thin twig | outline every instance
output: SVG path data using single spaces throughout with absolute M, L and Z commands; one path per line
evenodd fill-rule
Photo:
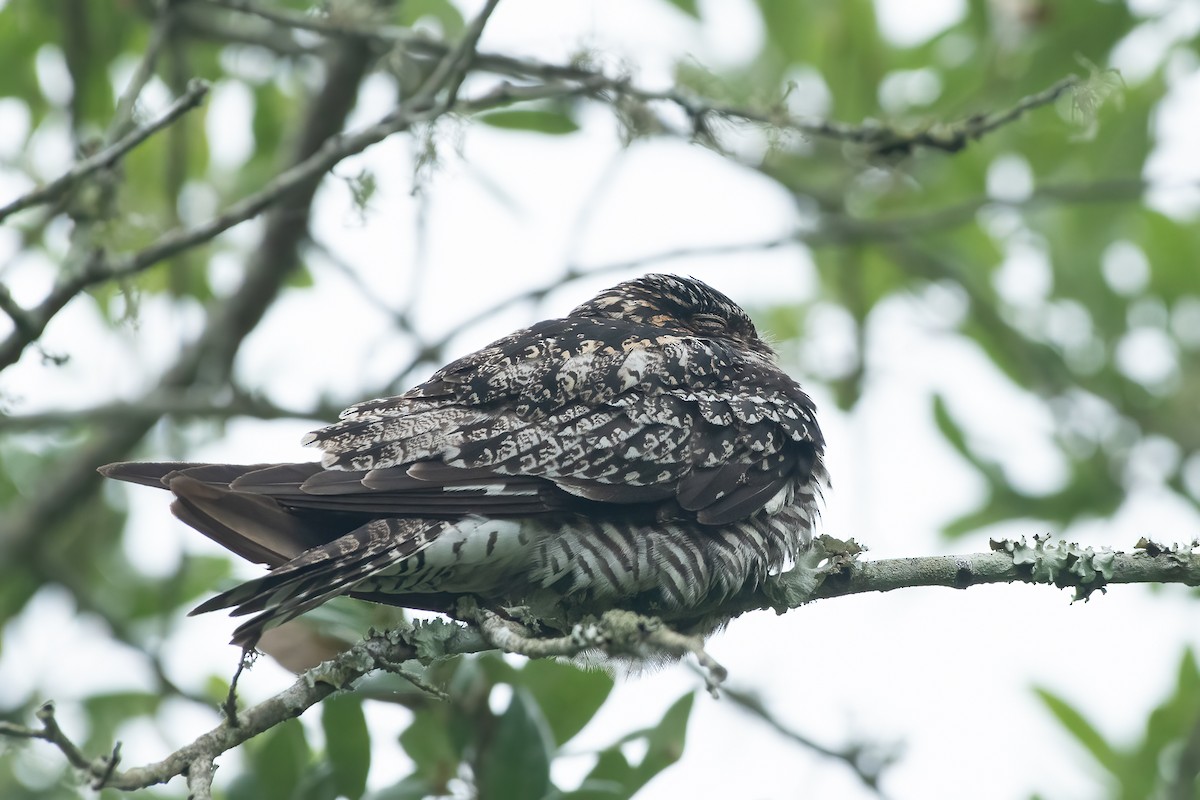
M 247 417 L 258 419 L 305 419 L 320 421 L 335 418 L 351 401 L 342 404 L 326 403 L 309 408 L 290 408 L 273 403 L 263 398 L 239 392 L 229 398 L 227 388 L 216 395 L 194 392 L 153 392 L 135 401 L 110 403 L 81 409 L 48 411 L 25 414 L 0 414 L 0 430 L 19 432 L 66 427 L 82 424 L 100 425 L 150 417 L 164 417 L 220 419 Z
M 442 59 L 416 95 L 418 104 L 424 98 L 432 99 L 438 92 L 445 91 L 444 108 L 448 109 L 456 103 L 460 87 L 468 72 L 475 57 L 478 42 L 488 21 L 498 5 L 499 0 L 487 0 L 483 8 L 470 23 L 460 40 Z
M 626 77 L 613 77 L 577 64 L 561 65 L 485 52 L 475 55 L 474 66 L 494 73 L 547 81 L 586 81 L 594 92 L 602 91 L 646 103 L 667 102 L 683 110 L 690 120 L 689 136 L 705 126 L 705 120 L 713 117 L 759 124 L 808 136 L 866 145 L 878 156 L 905 154 L 921 147 L 952 153 L 1040 107 L 1056 102 L 1060 96 L 1082 84 L 1082 79 L 1071 75 L 1043 90 L 1018 100 L 1011 107 L 992 113 L 974 114 L 957 121 L 909 133 L 878 123 L 858 125 L 794 116 L 779 108 L 763 109 L 717 103 L 676 89 L 656 90 L 639 87 Z M 372 39 L 421 57 L 445 59 L 448 46 L 408 30 L 391 26 L 369 27 L 358 22 L 329 15 L 305 15 L 264 6 L 249 0 L 207 0 L 208 4 L 254 15 L 282 26 L 335 37 L 348 36 Z
M 91 760 L 59 729 L 53 715 L 53 704 L 48 704 L 37 713 L 43 729 L 33 729 L 0 721 L 0 735 L 42 739 L 55 745 L 73 766 L 85 772 L 94 782 L 105 778 L 104 787 L 130 791 L 164 783 L 176 776 L 188 774 L 190 789 L 204 788 L 205 776 L 191 774 L 195 764 L 206 770 L 211 781 L 211 764 L 216 757 L 282 722 L 296 717 L 334 692 L 348 687 L 368 673 L 387 664 L 401 663 L 418 656 L 419 646 L 395 630 L 366 638 L 336 658 L 304 673 L 288 689 L 238 714 L 234 721 L 226 721 L 158 762 L 125 770 L 114 770 L 111 756 Z M 460 626 L 440 630 L 439 645 L 446 653 L 470 653 L 488 649 L 485 641 Z
M 102 169 L 109 168 L 130 151 L 154 134 L 170 125 L 184 114 L 198 106 L 203 100 L 210 88 L 208 83 L 197 78 L 189 83 L 186 91 L 158 118 L 135 129 L 114 144 L 75 164 L 70 170 L 51 182 L 19 197 L 0 208 L 0 221 L 21 210 L 55 200 L 84 178 Z
M 213 757 L 206 755 L 201 755 L 192 761 L 187 767 L 185 772 L 188 789 L 188 800 L 212 800 L 212 782 L 216 767 Z
M 105 257 L 98 253 L 83 269 L 62 279 L 36 308 L 26 311 L 26 329 L 12 332 L 0 345 L 0 368 L 6 367 L 18 359 L 26 346 L 38 336 L 53 317 L 79 292 L 98 283 L 129 278 L 164 260 L 203 243 L 274 206 L 283 197 L 323 175 L 339 162 L 366 149 L 391 135 L 421 123 L 433 121 L 448 112 L 439 104 L 419 106 L 415 104 L 399 108 L 359 131 L 330 138 L 317 152 L 278 175 L 260 190 L 236 202 L 212 219 L 192 227 L 172 230 L 144 249 L 130 255 Z M 564 92 L 584 91 L 584 87 L 535 87 L 527 91 L 516 87 L 501 86 L 476 99 L 460 101 L 454 109 L 467 114 L 510 103 L 515 93 L 526 97 L 545 96 L 563 96 Z
M 894 762 L 896 748 L 864 743 L 853 744 L 843 748 L 831 748 L 817 742 L 786 725 L 773 714 L 756 694 L 726 685 L 722 687 L 724 696 L 749 713 L 762 721 L 784 737 L 824 757 L 840 761 L 850 768 L 863 784 L 880 797 L 885 797 L 879 785 L 884 770 Z
M 287 28 L 302 30 L 327 36 L 341 36 L 376 40 L 417 36 L 406 29 L 389 26 L 371 26 L 356 20 L 343 19 L 327 13 L 302 13 L 242 0 L 204 0 L 204 5 L 222 8 L 259 17 Z
M 113 144 L 128 133 L 133 125 L 137 102 L 143 90 L 154 74 L 159 55 L 169 37 L 174 18 L 174 11 L 171 0 L 158 0 L 158 15 L 153 27 L 142 58 L 137 68 L 119 99 L 113 119 L 108 128 L 105 138 L 106 144 Z
M 320 176 L 314 174 L 276 199 L 238 290 L 214 301 L 209 307 L 206 327 L 162 375 L 155 391 L 168 394 L 199 385 L 224 384 L 239 346 L 259 322 L 298 263 L 298 249 L 307 234 L 310 209 Z M 54 540 L 49 534 L 62 519 L 84 507 L 101 483 L 95 465 L 123 459 L 158 419 L 155 415 L 143 415 L 101 428 L 77 450 L 74 458 L 59 465 L 39 482 L 38 492 L 7 508 L 0 520 L 0 558 L 33 558 Z M 357 96 L 357 89 L 373 58 L 361 47 L 346 46 L 329 49 L 324 64 L 325 84 L 310 97 L 307 107 L 296 123 L 297 134 L 285 158 L 288 163 L 299 163 L 317 152 L 341 130 Z M 36 310 L 37 334 L 71 297 L 56 287 Z M 27 341 L 13 333 L 0 346 L 0 365 L 21 352 Z M 103 258 L 97 257 L 98 265 L 81 270 L 92 280 L 102 280 Z
M 189 1 L 178 8 L 177 28 L 182 35 L 214 41 L 223 46 L 233 44 L 264 48 L 274 54 L 285 58 L 294 59 L 301 56 L 317 54 L 321 48 L 321 43 L 306 43 L 298 41 L 287 28 L 269 24 L 259 20 L 248 20 L 241 18 L 234 20 L 218 19 L 199 4 Z
M 36 716 L 41 724 L 41 728 L 30 728 L 5 721 L 0 721 L 0 735 L 17 738 L 40 739 L 55 745 L 64 754 L 69 764 L 78 769 L 89 769 L 93 764 L 74 743 L 66 736 L 58 725 L 55 715 L 55 707 L 53 702 L 46 702 L 36 711 Z

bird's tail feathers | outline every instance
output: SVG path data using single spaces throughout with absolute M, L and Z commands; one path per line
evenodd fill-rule
M 265 576 L 246 582 L 214 597 L 192 610 L 191 615 L 232 607 L 231 616 L 257 615 L 236 629 L 232 643 L 243 647 L 252 646 L 266 629 L 280 625 L 337 596 L 348 592 L 358 583 L 419 552 L 432 543 L 446 523 L 432 520 L 389 519 L 372 521 L 327 544 L 316 547 L 277 567 Z
M 193 477 L 191 470 L 172 473 L 164 479 L 176 498 L 171 507 L 173 513 L 182 521 L 201 532 L 224 547 L 248 560 L 274 567 L 293 559 L 308 549 L 328 542 L 337 532 L 304 517 L 290 513 L 272 498 L 231 490 L 218 483 L 207 483 Z

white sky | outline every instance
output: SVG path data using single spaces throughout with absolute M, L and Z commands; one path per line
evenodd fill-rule
M 903 744 L 904 754 L 883 785 L 894 800 L 1023 797 L 1036 790 L 1060 799 L 1095 797 L 1097 772 L 1032 696 L 1031 685 L 1045 686 L 1079 704 L 1104 732 L 1131 738 L 1171 685 L 1183 644 L 1200 645 L 1193 604 L 1179 591 L 1120 586 L 1084 605 L 1046 587 L 997 586 L 963 591 L 928 589 L 826 601 L 779 617 L 762 612 L 737 620 L 710 644 L 737 687 L 756 690 L 788 724 L 832 747 L 850 738 Z M 787 233 L 796 222 L 789 198 L 775 185 L 683 142 L 652 141 L 623 152 L 608 114 L 591 110 L 580 133 L 552 140 L 476 127 L 461 130 L 462 157 L 455 154 L 453 130 L 444 130 L 443 162 L 418 201 L 411 196 L 411 142 L 397 137 L 338 167 L 338 176 L 373 169 L 380 188 L 364 220 L 349 209 L 346 187 L 329 180 L 320 193 L 314 233 L 346 263 L 353 264 L 381 301 L 399 306 L 410 296 L 419 252 L 416 216 L 425 201 L 425 271 L 416 307 L 421 328 L 436 335 L 503 297 L 554 278 L 569 260 L 589 267 L 685 247 L 756 241 Z M 843 415 L 818 391 L 834 483 L 824 515 L 824 530 L 866 543 L 879 558 L 948 552 L 938 526 L 979 503 L 983 486 L 936 433 L 929 400 L 938 391 L 1022 486 L 1052 486 L 1063 474 L 1049 440 L 1053 420 L 1040 404 L 1003 381 L 980 352 L 946 332 L 936 297 L 892 299 L 873 314 L 868 355 L 873 370 L 865 397 L 852 415 Z M 748 3 L 703 2 L 711 23 L 699 27 L 661 3 L 512 1 L 502 4 L 485 36 L 484 47 L 562 61 L 582 44 L 631 65 L 646 85 L 666 85 L 672 60 L 684 52 L 718 68 L 758 48 L 762 32 Z M 383 314 L 364 308 L 361 293 L 335 268 L 314 257 L 317 291 L 291 294 L 248 341 L 238 374 L 293 407 L 385 381 L 408 356 Z M 698 697 L 684 759 L 638 796 L 650 800 L 682 796 L 760 798 L 872 798 L 845 769 L 789 744 L 731 704 Z M 183 312 L 148 298 L 136 330 L 103 337 L 89 302 L 74 302 L 46 332 L 45 347 L 74 355 L 66 368 L 48 369 L 32 353 L 4 376 L 0 389 L 20 413 L 136 395 L 201 321 L 196 309 Z M 33 687 L 59 701 L 66 726 L 81 723 L 69 702 L 102 685 L 136 690 L 153 684 L 135 654 L 119 651 L 59 593 L 48 591 L 4 630 L 0 663 L 0 703 Z M 746 305 L 804 300 L 815 288 L 808 254 L 792 248 L 745 256 L 681 260 L 653 266 L 706 279 Z M 582 752 L 653 721 L 698 679 L 685 668 L 622 680 L 602 714 L 572 747 Z M 1196 530 L 1196 514 L 1152 485 L 1133 495 L 1114 518 L 1086 526 L 1087 543 L 1129 547 L 1144 533 L 1170 541 Z M 146 569 L 168 572 L 182 550 L 213 552 L 216 547 L 170 518 L 161 494 L 133 489 L 129 557 Z M 213 615 L 181 620 L 166 647 L 171 673 L 187 686 L 229 669 L 237 655 L 225 646 L 230 620 Z M 305 424 L 240 422 L 192 457 L 228 461 L 310 459 L 298 443 Z M 1157 174 L 1200 178 L 1192 139 L 1197 81 L 1194 64 L 1162 106 Z M 478 324 L 454 341 L 455 354 L 468 351 L 534 318 L 561 313 L 624 273 L 571 283 L 535 309 L 521 308 Z M 216 716 L 178 703 L 161 727 L 127 731 L 123 762 L 129 766 L 162 757 L 160 734 L 181 745 L 216 721 Z M 951 0 L 923 5 L 919 14 L 901 0 L 879 1 L 880 20 L 898 41 L 916 42 L 954 21 L 964 4 Z M 234 87 L 216 87 L 212 125 L 222 130 L 213 161 L 233 168 L 245 154 L 246 101 Z M 403 715 L 392 709 L 371 709 L 378 749 L 371 784 L 382 785 L 405 770 L 385 731 L 402 727 Z M 24 303 L 45 292 L 50 265 L 29 257 L 3 276 Z M 264 659 L 243 684 L 245 696 L 262 698 L 288 685 L 291 677 Z M 804 346 L 811 364 L 835 357 L 847 342 L 836 310 L 829 309 L 828 334 Z M 384 81 L 364 90 L 358 123 L 383 113 L 395 97 Z M 35 141 L 39 163 L 64 163 L 52 130 Z M 213 267 L 217 286 L 233 287 L 241 265 L 229 259 Z M 589 763 L 583 756 L 556 766 L 563 781 L 577 780 Z M 954 549 L 979 552 L 991 530 L 965 538 Z M 228 234 L 235 242 L 254 242 L 253 222 Z M 0 172 L 0 202 L 22 188 Z M 14 242 L 0 228 L 0 263 L 8 263 Z M 1034 535 L 1043 529 L 1014 522 L 999 533 Z M 46 640 L 51 620 L 64 628 L 62 641 Z M 152 436 L 150 448 L 165 455 L 166 441 Z M 1136 65 L 1136 47 L 1121 56 Z

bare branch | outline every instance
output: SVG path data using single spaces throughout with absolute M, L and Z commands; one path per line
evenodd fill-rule
M 174 10 L 170 0 L 158 0 L 158 17 L 153 27 L 142 58 L 137 68 L 119 99 L 113 119 L 109 125 L 105 139 L 107 143 L 111 144 L 128 134 L 134 120 L 137 102 L 143 90 L 153 75 L 160 54 L 169 37 L 174 20 Z
M 909 153 L 919 147 L 941 150 L 950 153 L 957 152 L 970 143 L 1020 118 L 1030 111 L 1057 101 L 1059 97 L 1081 85 L 1082 79 L 1077 76 L 1069 76 L 1058 81 L 1043 91 L 1022 98 L 1012 106 L 998 112 L 972 115 L 956 122 L 911 134 L 886 133 L 878 139 L 868 139 L 863 142 L 873 145 L 874 152 L 882 157 Z
M 490 17 L 498 5 L 499 0 L 487 0 L 483 9 L 472 21 L 459 42 L 443 56 L 438 65 L 417 94 L 417 103 L 424 99 L 432 99 L 438 92 L 445 90 L 447 96 L 444 102 L 444 108 L 449 109 L 457 102 L 458 92 L 475 57 L 477 44 Z
M 170 395 L 188 387 L 222 384 L 240 344 L 260 320 L 296 266 L 300 243 L 307 235 L 309 210 L 321 175 L 313 174 L 278 197 L 238 290 L 209 307 L 208 321 L 200 336 L 163 375 L 155 392 Z M 98 429 L 68 463 L 61 463 L 40 483 L 37 494 L 6 510 L 0 525 L 0 558 L 20 558 L 53 541 L 46 533 L 55 523 L 81 507 L 100 482 L 94 466 L 125 457 L 159 418 L 150 413 Z M 326 60 L 326 83 L 314 94 L 297 127 L 300 134 L 285 158 L 292 163 L 303 162 L 321 149 L 344 125 L 372 57 L 362 48 L 348 45 L 334 49 Z M 53 315 L 74 295 L 56 288 L 36 311 L 37 335 Z M 27 342 L 15 331 L 0 347 L 0 365 L 16 359 Z M 104 259 L 97 257 L 98 266 L 85 267 L 83 286 L 103 279 Z
M 1010 107 L 996 112 L 974 114 L 960 120 L 912 132 L 904 132 L 879 123 L 856 125 L 793 116 L 781 109 L 756 109 L 713 102 L 677 89 L 651 90 L 634 85 L 627 77 L 612 77 L 580 65 L 562 65 L 483 52 L 476 55 L 474 66 L 499 74 L 544 81 L 584 81 L 595 91 L 603 91 L 644 102 L 668 102 L 686 112 L 694 131 L 703 127 L 708 117 L 762 124 L 775 129 L 793 131 L 813 137 L 866 145 L 877 156 L 892 157 L 925 148 L 951 153 L 1016 120 L 1032 110 L 1052 103 L 1084 82 L 1077 76 L 1068 76 L 1040 92 L 1022 98 Z M 330 15 L 300 14 L 261 5 L 251 0 L 207 0 L 207 4 L 257 16 L 282 26 L 337 37 L 351 36 L 371 39 L 416 56 L 445 59 L 448 46 L 407 29 L 390 26 L 369 27 L 357 21 Z
M 110 168 L 126 154 L 154 134 L 170 125 L 184 114 L 198 106 L 203 100 L 210 88 L 207 82 L 196 79 L 189 83 L 186 91 L 161 115 L 151 122 L 136 128 L 118 141 L 95 154 L 79 162 L 67 172 L 44 186 L 27 193 L 0 208 L 0 221 L 17 212 L 36 205 L 54 201 L 83 179 L 100 170 Z
M 194 392 L 156 392 L 132 402 L 119 402 L 73 410 L 48 411 L 26 414 L 0 415 L 0 430 L 23 432 L 83 424 L 100 425 L 152 417 L 165 417 L 223 419 L 238 417 L 250 417 L 258 419 L 309 419 L 319 421 L 335 418 L 347 404 L 328 403 L 310 408 L 290 408 L 278 405 L 264 398 L 240 392 L 229 398 L 224 390 L 218 397 Z
M 0 722 L 0 735 L 44 739 L 59 748 L 73 766 L 84 771 L 93 782 L 104 779 L 103 787 L 131 791 L 163 783 L 186 773 L 190 790 L 195 791 L 210 787 L 214 758 L 286 720 L 294 718 L 333 693 L 347 688 L 369 672 L 416 658 L 432 631 L 436 632 L 438 655 L 477 652 L 488 649 L 488 645 L 476 634 L 460 626 L 411 627 L 370 636 L 336 658 L 305 673 L 288 689 L 238 714 L 234 723 L 224 722 L 158 762 L 125 770 L 113 770 L 109 756 L 90 761 L 59 728 L 53 718 L 53 706 L 48 703 L 38 715 L 44 725 L 40 730 Z
M 303 30 L 328 36 L 343 36 L 364 39 L 374 39 L 417 36 L 406 30 L 390 26 L 382 29 L 387 32 L 382 34 L 380 28 L 363 24 L 357 20 L 342 19 L 332 14 L 300 13 L 281 8 L 266 6 L 246 0 L 204 0 L 203 5 L 223 8 L 259 17 L 287 28 Z
M 93 764 L 82 752 L 62 731 L 55 718 L 55 707 L 52 701 L 42 705 L 35 714 L 42 725 L 41 729 L 30 728 L 5 721 L 0 721 L 0 735 L 16 738 L 41 739 L 55 745 L 66 757 L 68 762 L 74 767 L 80 769 L 89 769 Z
M 301 56 L 318 54 L 319 44 L 298 42 L 290 30 L 258 20 L 248 20 L 242 17 L 235 20 L 218 19 L 200 4 L 189 2 L 177 7 L 178 16 L 177 25 L 181 33 L 196 38 L 218 42 L 223 45 L 233 44 L 260 47 L 285 58 L 296 58 Z
M 475 607 L 474 602 L 460 603 L 460 615 L 473 620 L 485 640 L 495 649 L 534 658 L 571 657 L 588 652 L 602 652 L 610 656 L 631 656 L 642 660 L 664 654 L 679 657 L 690 653 L 696 657 L 705 674 L 708 687 L 715 697 L 717 688 L 727 675 L 727 671 L 704 650 L 702 637 L 682 634 L 671 629 L 659 619 L 623 610 L 609 610 L 597 619 L 576 625 L 568 635 L 556 637 L 539 637 L 525 626 L 489 610 Z
M 317 180 L 341 161 L 398 132 L 406 130 L 419 123 L 432 122 L 452 109 L 429 100 L 403 105 L 365 128 L 330 138 L 316 152 L 280 173 L 260 190 L 233 204 L 212 219 L 191 228 L 180 228 L 169 232 L 144 249 L 130 255 L 108 257 L 98 254 L 77 274 L 63 278 L 35 309 L 25 311 L 25 324 L 0 343 L 0 369 L 15 362 L 29 343 L 39 336 L 51 319 L 80 291 L 94 284 L 131 277 L 164 260 L 203 243 L 272 207 L 288 194 Z M 469 113 L 507 104 L 517 97 L 549 97 L 585 91 L 586 87 L 534 87 L 530 90 L 502 85 L 476 99 L 458 101 L 453 110 Z

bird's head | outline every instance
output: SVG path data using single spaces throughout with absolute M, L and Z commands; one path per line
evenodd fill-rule
M 584 317 L 624 319 L 697 337 L 729 340 L 764 355 L 774 356 L 773 350 L 759 335 L 753 322 L 742 308 L 727 296 L 698 279 L 665 274 L 649 274 L 617 285 L 600 293 L 571 312 L 569 317 Z

